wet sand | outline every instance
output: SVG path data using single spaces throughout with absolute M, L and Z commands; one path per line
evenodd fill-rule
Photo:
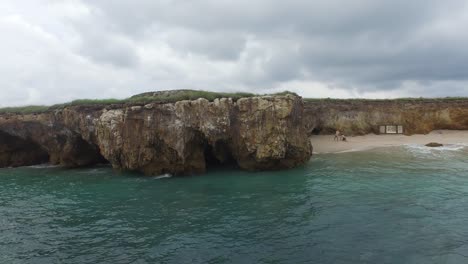
M 361 136 L 347 137 L 347 142 L 341 142 L 334 141 L 334 135 L 318 135 L 309 137 L 314 148 L 314 153 L 318 154 L 323 153 L 335 153 L 366 150 L 374 148 L 396 146 L 411 144 L 424 145 L 431 142 L 435 142 L 443 144 L 468 144 L 468 131 L 441 130 L 437 130 L 425 135 L 414 135 L 410 136 L 402 135 L 378 135 L 372 134 Z

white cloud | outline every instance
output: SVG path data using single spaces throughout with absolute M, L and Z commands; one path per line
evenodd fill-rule
M 294 0 L 282 3 L 269 0 L 249 1 L 174 1 L 48 0 L 5 0 L 0 3 L 0 89 L 0 106 L 58 103 L 78 98 L 93 98 L 124 97 L 150 90 L 185 89 L 202 89 L 218 91 L 245 91 L 262 93 L 290 90 L 307 97 L 360 97 L 387 98 L 417 96 L 468 96 L 468 38 L 462 31 L 468 27 L 468 4 L 463 0 L 438 1 L 432 0 L 390 1 L 353 0 L 345 4 L 339 0 L 321 1 Z

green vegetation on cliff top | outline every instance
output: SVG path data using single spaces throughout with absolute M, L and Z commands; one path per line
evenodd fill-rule
M 225 93 L 204 91 L 192 90 L 174 90 L 172 91 L 163 91 L 142 93 L 125 99 L 79 99 L 66 103 L 49 106 L 41 105 L 34 105 L 18 107 L 10 107 L 0 108 L 0 113 L 20 113 L 24 114 L 31 113 L 39 113 L 57 109 L 61 109 L 70 106 L 81 106 L 104 105 L 131 104 L 138 104 L 154 102 L 163 103 L 172 103 L 184 100 L 195 100 L 200 98 L 204 98 L 210 101 L 219 98 L 231 98 L 235 101 L 241 98 L 259 96 L 259 94 L 236 92 L 238 93 Z M 276 95 L 297 94 L 287 91 L 279 93 L 271 94 L 268 95 Z
M 418 102 L 425 101 L 432 102 L 443 101 L 447 101 L 468 100 L 468 97 L 439 97 L 435 98 L 415 97 L 401 97 L 403 98 L 383 99 L 358 98 L 304 98 L 303 100 L 307 102 L 371 102 L 375 101 L 380 102 L 389 102 L 393 101 L 410 102 L 414 101 Z
M 194 90 L 174 90 L 170 91 L 163 91 L 142 93 L 125 99 L 79 99 L 66 103 L 49 106 L 41 105 L 33 105 L 17 107 L 10 107 L 0 108 L 0 113 L 20 113 L 24 114 L 31 113 L 39 113 L 57 109 L 62 109 L 69 106 L 116 105 L 123 104 L 140 104 L 153 102 L 164 103 L 171 103 L 183 100 L 195 100 L 199 98 L 204 98 L 210 101 L 219 98 L 231 98 L 235 101 L 241 98 L 260 96 L 260 94 L 246 93 L 225 93 Z M 464 100 L 468 100 L 468 98 L 462 97 L 428 98 L 421 98 L 407 98 L 385 99 L 364 99 L 360 98 L 346 99 L 324 98 L 304 98 L 304 101 L 309 102 L 349 102 L 353 103 L 378 101 L 381 102 L 392 101 L 409 102 L 428 101 L 432 102 L 443 101 Z M 288 91 L 266 95 L 285 95 L 289 94 L 298 95 Z

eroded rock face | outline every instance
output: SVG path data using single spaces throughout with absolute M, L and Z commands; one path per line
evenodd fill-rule
M 24 162 L 11 162 L 18 166 L 38 164 L 46 162 L 67 167 L 81 167 L 103 162 L 103 159 L 98 150 L 94 145 L 87 142 L 77 133 L 65 127 L 54 119 L 54 113 L 48 113 L 39 115 L 3 116 L 0 119 L 0 142 L 10 141 L 10 139 L 14 139 L 13 143 L 7 144 L 0 144 L 0 148 L 6 149 L 10 149 L 9 154 L 5 153 L 5 156 L 10 156 L 31 157 L 31 161 L 24 157 Z M 48 158 L 46 161 L 43 157 L 44 152 Z M 36 155 L 29 153 L 31 151 L 38 154 Z M 7 164 L 4 166 L 13 166 Z
M 409 135 L 414 134 L 425 134 L 435 130 L 443 129 L 456 130 L 468 130 L 468 100 L 464 99 L 457 100 L 451 99 L 444 100 L 428 99 L 416 99 L 414 100 L 314 100 L 305 102 L 305 107 L 304 120 L 309 135 L 316 134 L 334 134 L 337 129 L 348 135 L 360 135 L 372 133 L 379 134 L 379 125 L 403 125 L 405 134 Z
M 10 135 L 5 133 L 0 132 L 0 167 L 13 167 L 34 165 L 48 162 L 49 158 L 48 153 L 38 145 L 31 141 L 21 139 Z
M 157 174 L 166 173 L 185 174 L 205 172 L 209 161 L 220 163 L 234 162 L 242 168 L 249 170 L 259 170 L 291 168 L 307 161 L 311 155 L 311 147 L 306 135 L 302 121 L 302 100 L 297 97 L 256 97 L 240 99 L 236 103 L 229 99 L 221 99 L 210 102 L 204 99 L 192 101 L 181 101 L 174 104 L 151 104 L 140 107 L 110 110 L 103 113 L 97 121 L 97 141 L 102 154 L 117 168 L 139 170 L 147 174 Z
M 117 169 L 141 171 L 146 174 L 155 175 L 163 173 L 188 174 L 205 172 L 209 164 L 234 164 L 246 170 L 261 170 L 290 168 L 307 162 L 312 154 L 310 142 L 307 137 L 303 121 L 303 105 L 301 97 L 285 96 L 243 98 L 235 102 L 228 98 L 216 99 L 213 103 L 203 99 L 163 104 L 97 106 L 89 107 L 77 106 L 36 115 L 16 115 L 0 116 L 0 131 L 24 140 L 32 141 L 46 151 L 52 163 L 73 166 L 83 166 L 107 160 Z

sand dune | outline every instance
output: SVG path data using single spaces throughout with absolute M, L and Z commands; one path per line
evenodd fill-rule
M 396 146 L 410 144 L 419 144 L 424 145 L 431 142 L 436 142 L 444 144 L 468 144 L 468 131 L 444 130 L 435 130 L 428 134 L 424 135 L 414 135 L 410 136 L 400 135 L 379 135 L 371 134 L 362 136 L 348 137 L 346 142 L 336 142 L 333 135 L 321 135 L 311 136 L 310 139 L 314 149 L 314 154 L 327 153 L 334 153 L 365 150 L 375 148 L 381 147 Z

